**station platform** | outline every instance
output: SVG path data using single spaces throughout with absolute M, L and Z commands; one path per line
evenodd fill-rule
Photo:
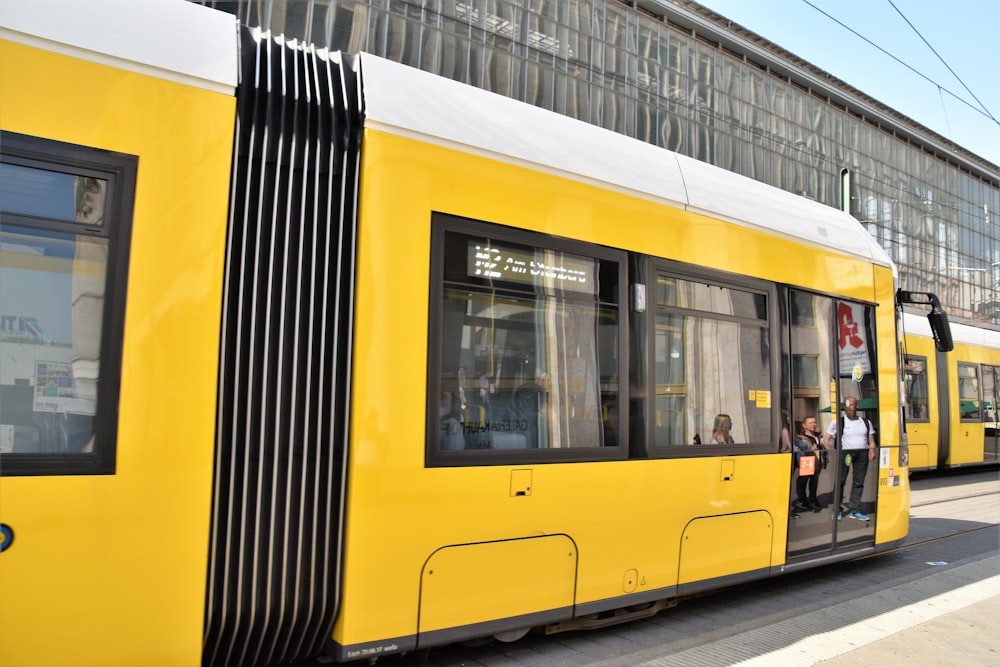
M 917 589 L 922 589 L 930 596 L 919 603 L 902 607 L 871 620 L 870 625 L 876 639 L 827 659 L 813 663 L 825 667 L 857 667 L 907 664 L 912 666 L 962 664 L 968 667 L 994 667 L 1000 664 L 1000 641 L 996 634 L 995 621 L 1000 615 L 1000 554 L 927 577 L 927 582 L 913 582 Z M 939 522 L 960 520 L 1000 525 L 1000 504 L 997 500 L 1000 478 L 964 486 L 960 495 L 944 484 L 921 490 L 919 478 L 914 489 L 911 505 L 911 539 L 936 532 Z M 923 509 L 934 505 L 933 513 Z M 1000 542 L 995 550 L 1000 553 Z
M 886 635 L 878 640 L 816 664 L 825 667 L 877 667 L 903 664 L 912 666 L 961 664 L 967 667 L 994 667 L 1000 664 L 1000 641 L 996 634 L 995 621 L 1000 615 L 1000 575 L 996 575 L 1000 564 L 996 558 L 984 563 L 995 575 L 984 581 L 967 584 L 949 594 L 936 596 L 914 609 L 907 608 L 893 613 L 897 621 L 908 625 L 911 620 L 918 624 L 896 631 L 883 625 L 882 632 Z M 937 616 L 925 621 L 920 621 L 922 613 Z M 954 611 L 938 613 L 959 604 Z
M 670 654 L 647 652 L 631 664 L 646 667 L 738 666 L 743 667 L 874 667 L 906 665 L 913 667 L 960 664 L 966 667 L 997 667 L 1000 663 L 1000 641 L 996 634 L 996 618 L 1000 617 L 1000 534 L 995 527 L 1000 524 L 1000 477 L 995 473 L 979 484 L 957 479 L 954 488 L 939 479 L 929 480 L 925 489 L 918 478 L 913 485 L 910 534 L 906 544 L 922 545 L 917 553 L 925 570 L 898 584 L 855 596 L 843 595 L 833 598 L 828 606 L 813 605 L 810 611 L 776 623 L 733 634 L 715 641 Z M 935 541 L 961 530 L 973 530 L 969 538 L 979 543 L 978 556 L 968 557 L 955 547 L 935 549 Z M 624 667 L 627 657 L 594 663 L 606 667 Z
M 1000 614 L 1000 559 L 1000 555 L 957 567 L 801 617 L 784 629 L 794 634 L 804 631 L 808 636 L 778 650 L 735 664 L 747 667 L 765 667 L 818 665 L 825 667 L 873 667 L 906 665 L 921 666 L 961 664 L 966 667 L 994 667 L 1000 663 L 1000 643 L 995 632 L 995 620 Z M 735 637 L 736 641 L 747 642 L 751 637 Z M 781 631 L 771 627 L 761 632 Z

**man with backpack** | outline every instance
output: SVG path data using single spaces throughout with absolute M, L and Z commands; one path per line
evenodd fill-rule
M 839 483 L 842 491 L 850 469 L 853 471 L 851 492 L 847 508 L 849 517 L 867 522 L 870 517 L 861 511 L 861 502 L 869 461 L 874 460 L 877 452 L 874 429 L 870 421 L 857 415 L 857 397 L 846 397 L 844 405 L 844 413 L 839 420 L 832 422 L 823 438 L 824 447 L 830 448 L 831 441 L 838 434 L 838 423 L 841 431 L 842 464 L 840 468 Z M 838 520 L 843 518 L 844 512 L 842 508 L 837 515 Z

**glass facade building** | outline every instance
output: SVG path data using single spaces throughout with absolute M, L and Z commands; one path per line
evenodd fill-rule
M 606 0 L 194 0 L 237 15 L 242 22 L 337 50 L 365 51 L 571 116 L 687 155 L 835 207 L 848 207 L 898 264 L 903 289 L 936 292 L 953 319 L 1000 329 L 1000 168 L 913 121 L 779 47 L 689 0 L 642 0 L 631 4 Z

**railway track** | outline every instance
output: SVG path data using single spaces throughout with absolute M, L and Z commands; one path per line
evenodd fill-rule
M 996 466 L 969 472 L 953 473 L 935 476 L 924 476 L 916 477 L 911 480 L 911 519 L 924 518 L 979 520 L 995 524 L 1000 523 L 1000 503 L 996 502 L 1000 494 L 1000 475 Z

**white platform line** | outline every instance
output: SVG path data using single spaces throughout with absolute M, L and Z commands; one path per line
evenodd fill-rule
M 773 667 L 777 665 L 800 665 L 812 664 L 838 656 L 943 615 L 966 607 L 994 596 L 1000 595 L 1000 574 L 981 581 L 961 587 L 848 626 L 812 635 L 786 647 L 761 656 L 736 663 L 739 667 Z
M 828 606 L 761 627 L 741 632 L 707 644 L 645 660 L 639 654 L 633 663 L 646 667 L 717 667 L 721 665 L 747 667 L 805 667 L 839 656 L 941 616 L 1000 595 L 1000 554 L 979 561 L 940 571 L 931 566 L 926 575 L 890 588 L 833 603 Z M 608 667 L 625 663 L 608 661 Z

